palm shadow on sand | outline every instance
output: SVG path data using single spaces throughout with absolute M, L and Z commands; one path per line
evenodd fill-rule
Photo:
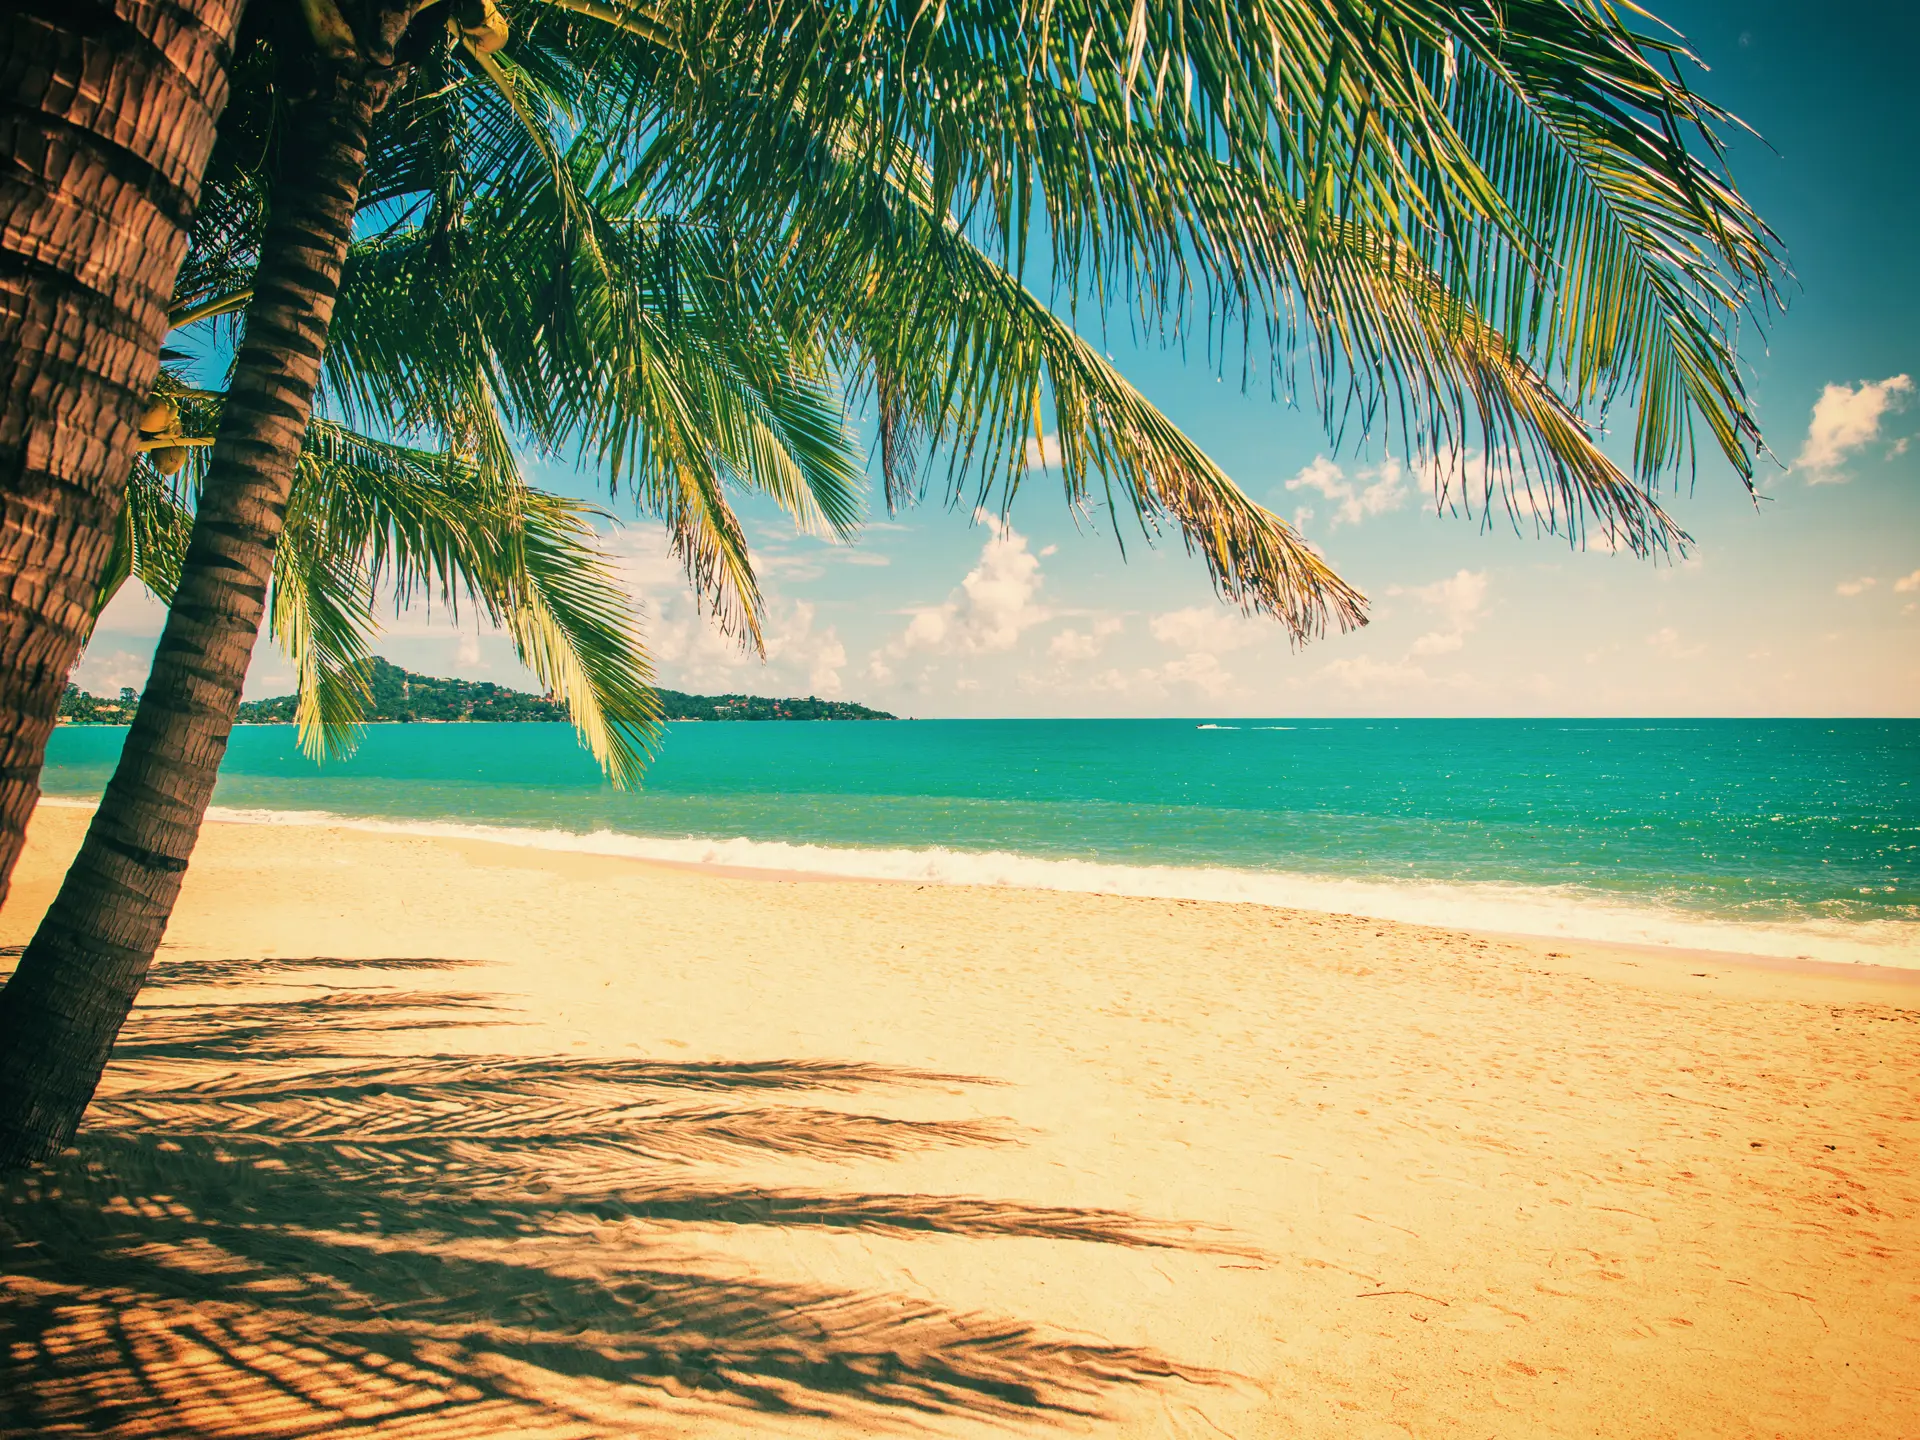
M 294 1436 L 364 1432 L 413 1437 L 624 1435 L 835 1420 L 859 1432 L 936 1427 L 947 1419 L 1088 1421 L 1141 1387 L 1219 1384 L 1227 1379 L 1147 1350 L 1049 1334 L 1035 1326 L 893 1293 L 771 1279 L 714 1253 L 716 1228 L 744 1226 L 1029 1239 L 1247 1254 L 1225 1234 L 1101 1209 L 1044 1207 L 967 1196 L 749 1187 L 714 1174 L 760 1158 L 881 1162 L 934 1148 L 1018 1143 L 996 1122 L 901 1118 L 901 1097 L 992 1083 L 982 1078 L 830 1062 L 691 1063 L 377 1053 L 395 1029 L 477 1026 L 498 1020 L 488 995 L 406 988 L 458 962 L 301 960 L 177 963 L 156 972 L 150 1001 L 132 1015 L 76 1153 L 0 1189 L 0 1434 Z M 176 987 L 273 984 L 279 971 L 295 994 L 175 1006 Z M 352 984 L 295 984 L 297 972 L 319 971 Z

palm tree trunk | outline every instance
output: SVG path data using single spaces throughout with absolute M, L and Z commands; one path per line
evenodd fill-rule
M 38 791 L 38 778 L 61 693 L 84 640 L 97 581 L 108 557 L 143 407 L 156 376 L 171 290 L 228 89 L 226 64 L 245 0 L 11 0 L 0 9 L 0 578 L 0 901 L 4 900 Z
M 49 1157 L 70 1142 L 168 923 L 223 757 L 266 604 L 273 555 L 309 415 L 365 168 L 374 91 L 365 79 L 342 74 L 292 111 L 245 328 L 184 566 L 141 703 L 114 776 L 57 898 L 0 997 L 0 1171 Z

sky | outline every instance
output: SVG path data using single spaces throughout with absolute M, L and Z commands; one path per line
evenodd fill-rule
M 1125 374 L 1255 498 L 1291 519 L 1373 603 L 1371 625 L 1296 648 L 1278 624 L 1245 619 L 1213 597 L 1203 567 L 1171 534 L 1149 547 L 1131 525 L 1076 524 L 1048 471 L 1031 473 L 1006 523 L 934 502 L 889 520 L 878 500 L 856 544 L 836 547 L 798 534 L 776 512 L 745 510 L 768 605 L 765 661 L 722 638 L 696 612 L 680 573 L 647 518 L 628 515 L 607 541 L 633 585 L 660 682 L 678 689 L 847 698 L 912 716 L 1920 715 L 1920 443 L 1920 276 L 1913 264 L 1920 225 L 1920 106 L 1911 97 L 1911 59 L 1920 52 L 1920 8 L 1878 0 L 1656 1 L 1649 7 L 1681 31 L 1710 68 L 1695 84 L 1759 132 L 1732 137 L 1731 165 L 1742 190 L 1785 240 L 1792 272 L 1788 310 L 1742 348 L 1766 443 L 1757 505 L 1715 453 L 1667 506 L 1696 542 L 1684 561 L 1654 563 L 1439 513 L 1421 483 L 1379 452 L 1334 451 L 1314 415 L 1241 390 L 1237 362 L 1223 379 L 1202 356 L 1134 346 L 1122 328 L 1102 338 Z M 407 668 L 536 688 L 503 636 L 416 609 L 389 617 L 377 651 Z M 163 614 L 131 584 L 105 615 L 75 678 L 96 693 L 142 683 Z M 291 690 L 291 667 L 263 638 L 248 683 L 250 697 Z M 536 464 L 540 483 L 592 495 L 595 477 Z

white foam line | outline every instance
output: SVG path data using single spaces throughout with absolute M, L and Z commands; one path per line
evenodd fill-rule
M 869 849 L 755 840 L 649 837 L 602 830 L 584 834 L 562 830 L 352 817 L 321 811 L 212 808 L 208 818 L 233 823 L 339 827 L 371 832 L 480 840 L 541 850 L 835 877 L 1255 904 L 1453 928 L 1787 958 L 1802 958 L 1920 968 L 1920 926 L 1902 922 L 1742 924 L 1635 907 L 1564 887 L 1347 879 L 1223 868 L 1135 865 L 944 849 Z

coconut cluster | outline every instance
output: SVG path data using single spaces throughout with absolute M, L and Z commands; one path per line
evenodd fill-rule
M 504 46 L 510 35 L 509 24 L 494 0 L 467 0 L 458 8 L 457 23 L 462 35 L 478 54 L 490 54 Z
M 186 463 L 187 447 L 165 442 L 181 439 L 178 407 L 172 400 L 156 395 L 140 418 L 139 425 L 143 448 L 147 450 L 152 463 L 161 474 L 169 477 L 177 473 Z

